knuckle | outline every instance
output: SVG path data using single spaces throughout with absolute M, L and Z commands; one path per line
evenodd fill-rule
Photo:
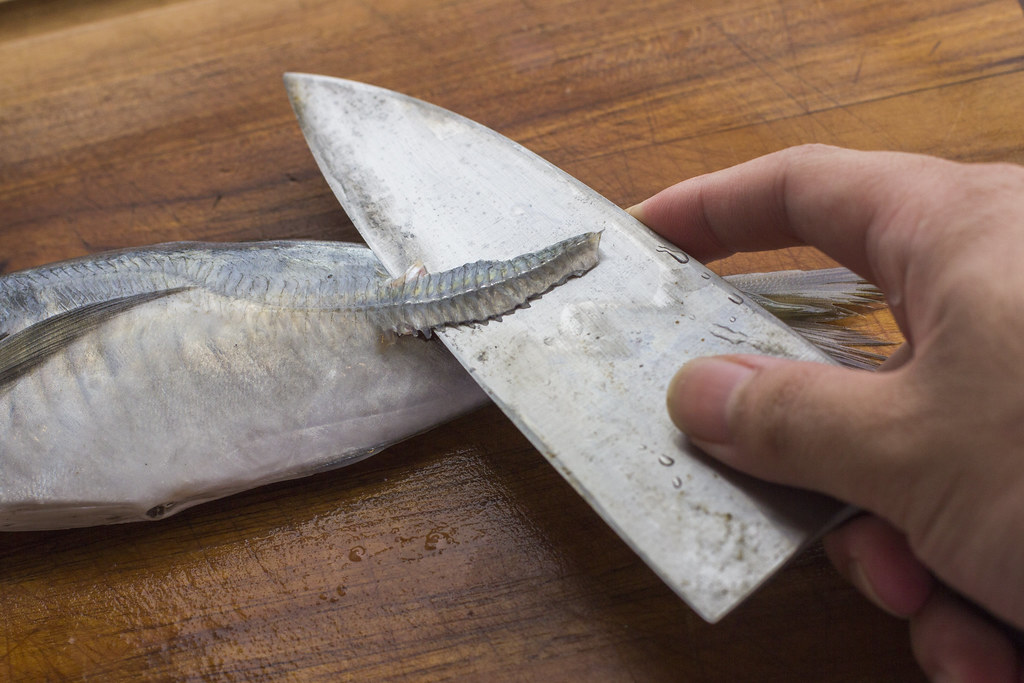
M 1016 186 L 1024 184 L 1024 167 L 1018 164 L 1007 162 L 992 162 L 988 163 L 980 164 L 976 167 L 987 173 L 985 178 L 978 183 L 982 187 L 990 186 L 993 181 L 997 181 L 997 187 Z M 977 174 L 964 175 L 969 178 L 975 178 Z
M 795 159 L 799 159 L 819 156 L 823 154 L 830 154 L 835 152 L 840 148 L 822 143 L 804 143 L 785 149 L 784 153 Z

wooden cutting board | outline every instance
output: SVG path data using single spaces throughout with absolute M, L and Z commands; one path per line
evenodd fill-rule
M 462 113 L 518 140 L 620 204 L 629 205 L 676 181 L 804 141 L 923 152 L 964 160 L 1024 160 L 1024 12 L 1011 0 L 811 1 L 727 0 L 673 1 L 327 0 L 18 0 L 0 4 L 0 266 L 8 271 L 97 251 L 163 241 L 301 238 L 360 240 L 319 174 L 290 111 L 280 80 L 284 70 L 318 72 L 397 89 Z M 904 624 L 875 610 L 833 573 L 818 549 L 811 549 L 735 613 L 712 628 L 693 615 L 572 491 L 493 406 L 343 470 L 234 496 L 157 523 L 0 536 L 0 679 L 423 680 L 917 680 Z M 735 257 L 717 265 L 722 272 L 828 265 L 809 249 Z M 863 322 L 869 331 L 896 335 L 884 314 Z

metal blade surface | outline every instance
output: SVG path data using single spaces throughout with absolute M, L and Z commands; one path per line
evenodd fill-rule
M 319 76 L 287 74 L 285 84 L 307 140 L 327 180 L 365 240 L 394 276 L 418 260 L 435 272 L 479 259 L 506 259 L 587 231 L 603 230 L 599 265 L 587 274 L 558 287 L 499 323 L 440 331 L 445 344 L 534 445 L 655 572 L 706 620 L 717 621 L 826 527 L 841 508 L 834 501 L 813 494 L 759 482 L 717 465 L 688 443 L 669 420 L 665 408 L 666 385 L 679 366 L 694 357 L 726 353 L 762 353 L 830 363 L 825 356 L 739 292 L 585 185 L 498 133 L 436 106 L 378 87 Z

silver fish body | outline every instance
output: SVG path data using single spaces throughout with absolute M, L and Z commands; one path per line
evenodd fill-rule
M 482 405 L 488 398 L 442 344 L 410 334 L 443 325 L 486 320 L 508 312 L 597 262 L 597 236 L 589 233 L 507 261 L 474 263 L 431 275 L 414 268 L 398 279 L 390 278 L 369 248 L 331 242 L 291 241 L 238 244 L 178 243 L 100 254 L 0 277 L 0 530 L 42 529 L 161 519 L 199 503 L 258 486 L 347 465 Z M 779 298 L 785 315 L 799 322 L 801 309 L 815 322 L 836 305 L 835 318 L 875 301 L 875 294 L 847 270 L 741 276 L 735 283 L 750 295 Z M 869 339 L 844 337 L 829 350 L 840 356 L 853 354 L 845 345 L 870 343 Z M 836 333 L 822 327 L 825 343 Z
M 0 453 L 0 530 L 71 527 L 162 518 L 191 506 L 249 488 L 349 464 L 483 404 L 487 397 L 441 344 L 406 334 L 441 324 L 482 320 L 508 312 L 546 289 L 596 264 L 596 236 L 586 243 L 562 244 L 506 262 L 469 264 L 454 274 L 413 273 L 393 281 L 366 247 L 324 242 L 278 242 L 228 245 L 181 243 L 99 255 L 0 277 Z M 49 323 L 84 310 L 70 326 Z M 115 301 L 114 311 L 95 308 Z

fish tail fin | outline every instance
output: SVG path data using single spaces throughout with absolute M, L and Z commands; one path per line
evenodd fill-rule
M 753 296 L 759 303 L 782 320 L 792 317 L 796 319 L 836 320 L 868 310 L 884 307 L 884 296 L 878 288 L 846 268 L 838 267 L 806 271 L 798 270 L 732 275 L 725 278 L 731 284 Z
M 888 356 L 867 350 L 871 347 L 889 346 L 897 343 L 876 338 L 842 326 L 833 321 L 822 322 L 793 319 L 786 321 L 789 327 L 841 364 L 847 367 L 863 369 L 876 369 Z
M 869 369 L 877 367 L 887 357 L 868 349 L 896 343 L 874 338 L 840 324 L 844 319 L 885 307 L 884 296 L 879 289 L 848 269 L 838 267 L 808 271 L 794 270 L 775 272 L 732 275 L 725 279 L 838 362 L 849 367 Z

